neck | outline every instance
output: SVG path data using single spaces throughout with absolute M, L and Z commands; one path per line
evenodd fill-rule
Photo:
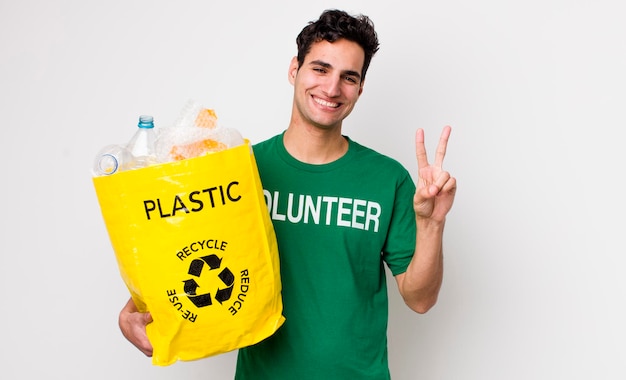
M 285 132 L 284 137 L 284 144 L 286 149 L 293 157 L 302 162 L 313 164 L 324 164 L 332 162 L 342 157 L 348 151 L 348 141 L 341 135 L 341 128 L 323 129 L 316 127 L 300 127 L 292 123 Z

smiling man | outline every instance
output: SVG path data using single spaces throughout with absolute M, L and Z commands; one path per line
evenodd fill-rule
M 423 130 L 418 129 L 415 142 L 419 173 L 416 187 L 408 171 L 396 161 L 359 144 L 341 133 L 343 120 L 350 114 L 363 91 L 367 69 L 379 45 L 372 21 L 366 16 L 353 16 L 339 10 L 329 10 L 305 27 L 297 37 L 298 54 L 289 65 L 288 78 L 294 89 L 292 113 L 289 125 L 284 132 L 253 147 L 279 246 L 285 323 L 274 335 L 256 345 L 239 350 L 235 379 L 305 380 L 389 379 L 387 344 L 388 301 L 384 265 L 388 266 L 407 305 L 418 313 L 425 313 L 435 304 L 443 278 L 443 234 L 446 216 L 452 206 L 456 190 L 456 179 L 442 169 L 450 128 L 444 127 L 433 164 L 429 164 L 426 155 Z M 125 337 L 147 355 L 151 355 L 152 349 L 144 328 L 151 321 L 150 314 L 139 313 L 130 299 L 120 313 L 120 327 Z

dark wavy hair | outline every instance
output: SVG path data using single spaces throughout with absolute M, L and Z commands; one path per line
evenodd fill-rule
M 353 16 L 343 11 L 332 9 L 323 12 L 317 21 L 311 21 L 300 33 L 296 39 L 298 50 L 297 60 L 300 68 L 304 62 L 305 56 L 310 52 L 312 44 L 318 42 L 325 40 L 332 43 L 342 38 L 357 43 L 364 49 L 365 57 L 361 75 L 363 80 L 370 64 L 372 58 L 379 48 L 379 43 L 377 35 L 375 31 L 373 22 L 366 15 L 359 15 Z

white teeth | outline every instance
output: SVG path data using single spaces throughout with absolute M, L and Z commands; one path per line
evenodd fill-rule
M 330 102 L 324 100 L 316 97 L 314 97 L 315 102 L 323 106 L 334 108 L 338 107 L 339 105 L 338 103 Z

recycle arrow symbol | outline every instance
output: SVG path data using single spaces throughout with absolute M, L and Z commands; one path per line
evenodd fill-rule
M 222 259 L 217 256 L 213 254 L 214 255 L 205 256 L 199 259 L 195 259 L 191 262 L 188 273 L 197 277 L 199 277 L 203 268 L 205 263 L 208 265 L 211 270 L 220 268 L 221 263 Z
M 190 263 L 188 274 L 199 278 L 206 263 L 210 269 L 209 270 L 219 269 L 223 260 L 214 254 L 195 259 Z M 211 296 L 210 293 L 198 295 L 196 293 L 199 286 L 193 278 L 184 281 L 184 291 L 192 302 L 198 307 L 204 307 L 212 304 Z M 215 298 L 220 304 L 231 298 L 235 278 L 233 274 L 228 268 L 224 268 L 219 274 L 218 276 L 227 287 L 223 289 L 218 288 L 216 292 Z
M 216 293 L 215 298 L 221 304 L 226 300 L 230 299 L 232 292 L 234 284 L 234 276 L 228 268 L 224 268 L 218 276 L 227 287 L 228 288 L 222 289 L 218 288 Z
M 200 295 L 196 295 L 196 291 L 199 286 L 194 279 L 184 280 L 184 291 L 188 296 L 188 297 L 198 308 L 208 306 L 212 304 L 211 296 L 210 293 Z

